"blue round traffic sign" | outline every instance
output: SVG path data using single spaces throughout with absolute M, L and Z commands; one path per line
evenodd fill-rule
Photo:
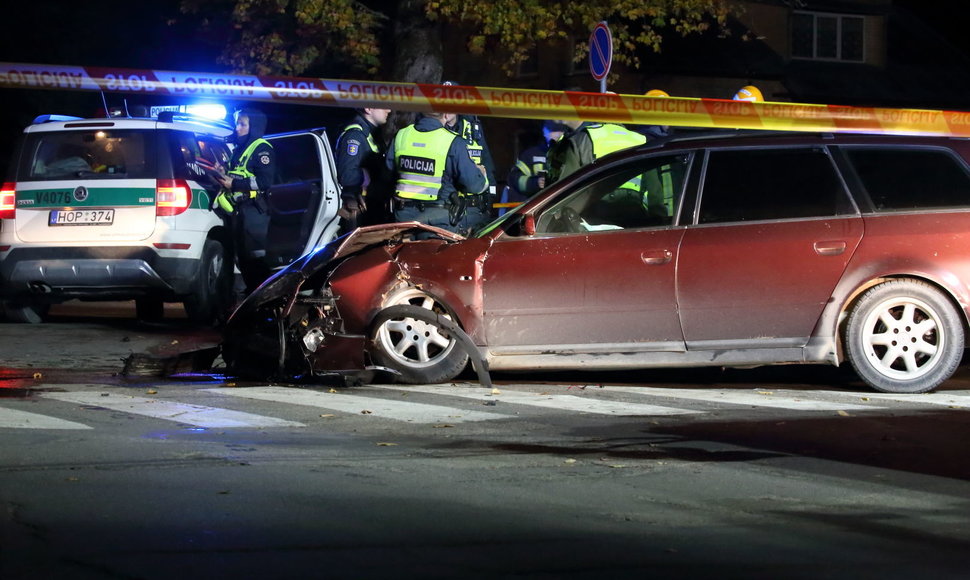
M 590 70 L 594 79 L 600 81 L 604 79 L 608 74 L 610 70 L 613 50 L 612 36 L 606 22 L 599 22 L 594 28 L 590 36 L 589 43 L 589 58 Z

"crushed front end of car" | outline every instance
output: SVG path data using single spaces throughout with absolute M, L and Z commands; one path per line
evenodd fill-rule
M 359 228 L 300 258 L 268 279 L 239 305 L 228 321 L 223 332 L 222 353 L 228 375 L 251 380 L 323 381 L 328 379 L 357 382 L 379 369 L 370 364 L 367 354 L 368 325 L 380 307 L 380 289 L 383 282 L 396 276 L 395 249 L 416 236 L 432 236 L 455 242 L 464 238 L 450 232 L 415 222 L 407 222 Z M 348 269 L 355 271 L 360 284 L 353 284 L 353 296 L 335 294 L 329 282 L 335 270 L 355 255 L 359 258 Z M 384 247 L 387 251 L 370 251 Z

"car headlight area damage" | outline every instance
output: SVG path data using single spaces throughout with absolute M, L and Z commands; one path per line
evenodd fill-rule
M 408 263 L 398 260 L 400 252 L 416 238 L 430 238 L 419 245 L 444 246 L 465 238 L 440 229 L 413 222 L 361 227 L 300 259 L 267 280 L 238 307 L 224 328 L 222 351 L 228 374 L 246 379 L 315 380 L 331 378 L 353 383 L 369 381 L 376 371 L 388 373 L 403 383 L 421 383 L 447 380 L 462 370 L 471 359 L 482 383 L 490 385 L 484 362 L 470 338 L 458 326 L 450 313 L 423 291 L 411 275 Z

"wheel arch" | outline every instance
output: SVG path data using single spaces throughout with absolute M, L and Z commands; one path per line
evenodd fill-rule
M 965 335 L 970 334 L 970 319 L 967 312 L 967 305 L 963 304 L 952 288 L 931 276 L 925 274 L 907 273 L 894 273 L 871 278 L 864 281 L 851 290 L 842 301 L 835 318 L 834 334 L 837 351 L 837 357 L 839 364 L 846 361 L 845 351 L 846 328 L 851 311 L 858 303 L 863 294 L 871 288 L 890 281 L 907 280 L 922 282 L 941 292 L 959 313 Z

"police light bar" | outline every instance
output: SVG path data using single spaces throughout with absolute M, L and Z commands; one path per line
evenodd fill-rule
M 157 118 L 161 112 L 167 112 L 180 113 L 213 120 L 225 121 L 227 117 L 227 110 L 225 106 L 221 104 L 211 103 L 201 103 L 197 104 L 162 106 L 152 106 L 150 109 L 150 116 Z

